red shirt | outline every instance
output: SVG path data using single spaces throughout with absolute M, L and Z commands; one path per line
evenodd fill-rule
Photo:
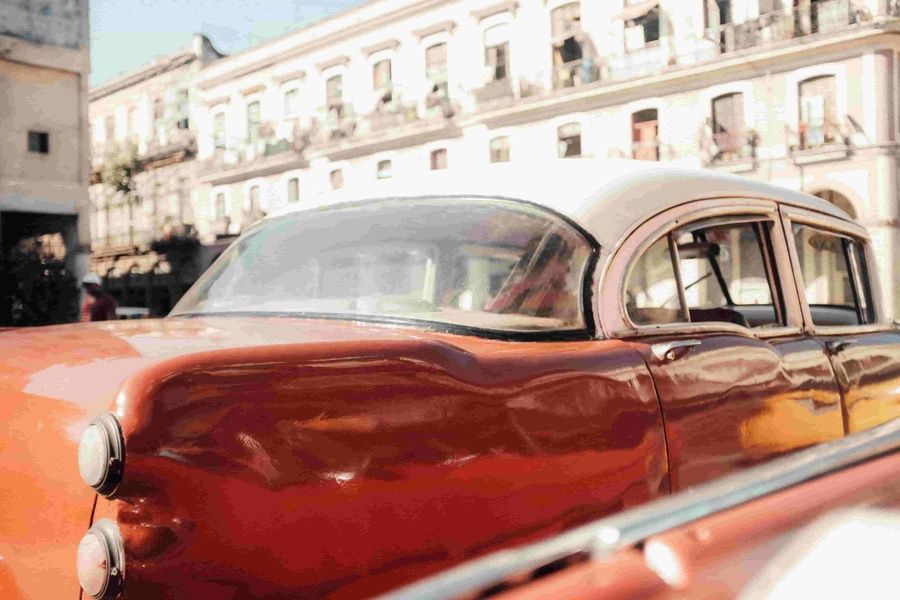
M 115 320 L 117 304 L 113 297 L 105 292 L 101 292 L 98 296 L 87 295 L 81 309 L 81 322 L 98 321 Z

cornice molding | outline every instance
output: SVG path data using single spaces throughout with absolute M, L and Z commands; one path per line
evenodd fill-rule
M 478 9 L 472 11 L 471 13 L 474 18 L 480 21 L 492 16 L 506 12 L 509 12 L 515 15 L 519 4 L 517 0 L 506 0 Z
M 378 52 L 386 50 L 395 50 L 399 47 L 400 43 L 399 39 L 393 38 L 374 45 L 363 47 L 363 51 L 368 57 Z
M 263 83 L 258 83 L 243 87 L 238 90 L 243 96 L 247 96 L 263 91 L 267 86 Z
M 438 33 L 447 32 L 452 33 L 456 26 L 455 22 L 451 20 L 445 20 L 423 28 L 413 30 L 413 33 L 420 41 L 425 38 Z
M 301 69 L 288 72 L 274 75 L 273 77 L 276 82 L 280 84 L 293 80 L 304 80 L 306 77 L 306 71 Z
M 317 50 L 331 46 L 348 38 L 381 28 L 459 0 L 418 0 L 399 10 L 381 14 L 367 21 L 350 22 L 344 27 L 320 36 L 306 40 L 274 56 L 270 53 L 263 57 L 246 65 L 211 76 L 199 84 L 200 89 L 207 89 L 233 80 L 266 68 L 274 64 L 311 53 Z M 221 69 L 234 60 L 248 53 L 264 48 L 272 48 L 285 38 L 279 38 L 252 49 L 227 57 L 209 65 L 206 69 Z M 334 23 L 355 13 L 358 8 L 287 35 L 289 37 Z
M 350 60 L 349 56 L 344 55 L 336 57 L 321 62 L 316 64 L 316 68 L 321 72 L 334 67 L 346 65 Z

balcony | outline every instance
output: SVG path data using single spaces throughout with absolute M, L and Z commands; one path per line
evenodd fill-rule
M 600 65 L 592 59 L 582 59 L 559 64 L 554 66 L 552 73 L 552 89 L 555 90 L 577 87 L 599 81 L 601 77 Z
M 717 51 L 722 54 L 750 49 L 797 38 L 842 30 L 871 19 L 871 15 L 855 6 L 853 0 L 822 0 L 808 5 L 764 14 L 755 19 L 740 23 L 731 23 L 708 29 L 707 38 L 718 45 Z
M 712 123 L 707 122 L 700 139 L 700 155 L 703 166 L 719 168 L 726 171 L 737 173 L 753 171 L 756 167 L 756 150 L 759 140 L 758 134 L 753 130 L 723 131 L 713 132 L 716 128 Z
M 251 143 L 243 139 L 235 139 L 219 140 L 213 154 L 204 160 L 200 170 L 201 181 L 214 185 L 230 183 L 252 177 L 262 176 L 294 168 L 304 168 L 307 164 L 303 154 L 311 140 L 312 131 L 308 129 L 295 131 L 284 137 L 274 135 Z
M 414 104 L 397 103 L 383 106 L 382 109 L 358 118 L 345 118 L 339 135 L 334 135 L 333 122 L 320 125 L 318 133 L 314 137 L 314 154 L 333 160 L 343 160 L 373 153 L 426 143 L 434 140 L 461 136 L 461 131 L 451 118 L 460 111 L 457 106 L 445 96 L 435 103 L 426 102 L 426 109 L 422 111 Z
M 139 146 L 138 159 L 145 169 L 157 168 L 182 161 L 195 155 L 197 147 L 196 135 L 192 130 L 177 128 L 167 133 L 162 139 L 154 138 Z
M 785 127 L 788 150 L 794 164 L 800 165 L 844 159 L 850 155 L 850 137 L 849 118 L 840 123 L 831 122 L 827 119 L 820 123 L 808 123 L 800 122 L 796 129 L 789 126 Z
M 474 90 L 473 95 L 476 103 L 480 109 L 495 107 L 499 105 L 510 105 L 515 99 L 516 95 L 513 88 L 512 82 L 508 77 L 502 79 L 494 80 L 487 83 L 483 86 Z

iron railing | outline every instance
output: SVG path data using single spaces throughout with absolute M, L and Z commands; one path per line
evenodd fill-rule
M 731 23 L 708 29 L 707 38 L 717 43 L 719 52 L 726 53 L 754 48 L 760 46 L 781 41 L 844 29 L 871 19 L 871 15 L 859 8 L 850 0 L 821 0 L 807 5 L 764 14 L 754 19 L 739 23 Z

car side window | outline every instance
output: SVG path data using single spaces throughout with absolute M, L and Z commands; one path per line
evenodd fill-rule
M 851 326 L 875 322 L 871 291 L 868 285 L 868 276 L 862 244 L 852 238 L 803 224 L 794 224 L 793 231 L 803 286 L 802 291 L 808 306 L 813 323 L 819 326 Z
M 774 224 L 770 221 L 727 222 L 720 219 L 695 222 L 674 231 L 654 243 L 636 263 L 629 275 L 626 291 L 626 311 L 635 325 L 653 325 L 684 322 L 727 322 L 750 328 L 780 326 L 783 322 L 779 290 L 777 286 L 771 249 L 770 232 Z
M 638 325 L 652 325 L 685 322 L 684 313 L 681 303 L 679 288 L 674 261 L 671 253 L 669 236 L 665 236 L 654 243 L 635 264 L 630 272 L 626 286 L 626 309 L 631 320 Z
M 748 327 L 782 325 L 774 299 L 778 296 L 773 289 L 768 246 L 768 233 L 772 222 L 747 222 L 720 225 L 705 223 L 689 226 L 677 232 L 677 245 L 686 302 L 692 322 L 725 321 Z

